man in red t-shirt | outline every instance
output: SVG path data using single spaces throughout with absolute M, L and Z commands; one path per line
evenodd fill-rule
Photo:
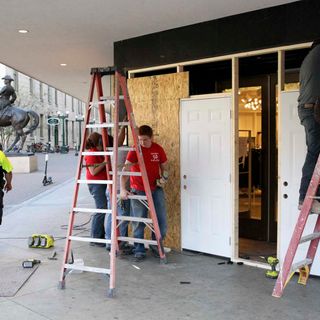
M 168 177 L 168 167 L 166 154 L 161 146 L 153 141 L 153 133 L 152 128 L 144 124 L 143 126 L 139 127 L 138 140 L 142 151 L 155 208 L 157 216 L 162 239 L 165 237 L 167 229 L 165 200 L 163 186 Z M 130 176 L 130 191 L 126 189 L 126 183 L 128 179 L 128 176 L 121 176 L 121 199 L 128 199 L 128 196 L 133 194 L 138 195 L 145 195 L 145 191 L 142 178 L 141 176 Z M 147 209 L 139 200 L 131 199 L 131 215 L 135 217 L 146 218 L 148 213 Z M 130 167 L 130 172 L 140 172 L 137 155 L 135 151 L 130 151 L 127 156 L 125 167 Z M 133 222 L 133 234 L 135 238 L 143 239 L 145 224 L 143 223 Z M 134 253 L 137 261 L 145 259 L 145 249 L 144 244 L 139 243 L 135 243 Z M 151 247 L 153 251 L 156 251 L 156 247 Z M 152 234 L 153 239 L 155 239 L 154 234 Z

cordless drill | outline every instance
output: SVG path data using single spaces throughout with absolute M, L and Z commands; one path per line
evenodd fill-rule
M 266 271 L 265 276 L 266 274 L 266 277 L 274 279 L 278 277 L 278 270 L 277 272 L 276 267 L 279 262 L 279 260 L 277 258 L 270 256 L 266 258 L 267 263 L 271 266 L 271 270 Z

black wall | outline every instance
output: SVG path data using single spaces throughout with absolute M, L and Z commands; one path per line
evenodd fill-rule
M 127 70 L 205 58 L 240 52 L 255 50 L 310 41 L 320 37 L 320 0 L 305 0 L 265 9 L 250 12 L 188 26 L 121 41 L 114 42 L 114 53 L 115 65 L 119 68 Z

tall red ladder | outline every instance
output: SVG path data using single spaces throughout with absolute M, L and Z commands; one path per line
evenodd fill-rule
M 302 237 L 309 215 L 313 213 L 311 212 L 313 201 L 320 198 L 315 196 L 316 195 L 320 182 L 320 157 L 319 155 L 303 204 L 288 248 L 283 265 L 280 271 L 273 291 L 272 296 L 277 297 L 281 297 L 285 287 L 294 273 L 299 270 L 299 278 L 298 283 L 306 285 L 309 275 L 317 250 L 320 238 L 320 215 L 317 217 L 313 233 L 303 236 Z M 293 263 L 299 244 L 311 241 L 310 242 L 306 256 L 306 258 L 301 261 Z
M 157 245 L 161 263 L 167 262 L 162 241 L 160 230 L 154 205 L 143 156 L 141 148 L 138 141 L 138 128 L 136 124 L 131 103 L 128 92 L 126 78 L 117 71 L 115 67 L 108 67 L 104 68 L 91 68 L 91 81 L 85 119 L 84 121 L 85 127 L 80 149 L 78 164 L 76 175 L 76 183 L 69 220 L 61 274 L 59 284 L 59 289 L 65 289 L 66 275 L 72 270 L 78 270 L 106 274 L 110 276 L 108 296 L 113 297 L 115 294 L 116 270 L 116 257 L 119 250 L 118 241 L 124 241 L 140 243 L 151 245 Z M 132 195 L 128 198 L 138 200 L 146 206 L 149 210 L 150 218 L 140 218 L 128 216 L 118 216 L 117 211 L 117 202 L 119 198 L 117 194 L 117 175 L 137 175 L 142 176 L 146 196 Z M 110 259 L 110 268 L 100 268 L 89 266 L 76 265 L 68 262 L 70 255 L 72 241 L 93 242 L 111 244 Z M 98 212 L 112 215 L 112 227 L 111 240 L 101 239 L 86 237 L 73 236 L 73 230 L 76 214 L 86 212 L 93 213 Z M 100 183 L 107 184 L 111 197 L 111 209 L 79 208 L 77 206 L 79 187 L 81 183 Z M 99 156 L 103 155 L 105 159 L 107 175 L 107 180 L 81 180 L 82 167 L 83 161 L 85 155 Z M 118 227 L 123 221 L 144 223 L 155 235 L 156 240 L 139 239 L 130 237 L 120 237 L 118 234 Z M 141 173 L 118 170 L 118 149 L 127 150 L 135 150 L 136 152 Z M 85 152 L 85 142 L 89 128 L 101 129 L 103 144 L 103 151 L 99 152 Z M 118 142 L 119 126 L 128 125 L 131 130 L 134 144 L 134 148 L 122 147 L 118 147 Z M 115 90 L 115 97 L 103 97 L 102 76 L 110 76 L 110 82 L 112 76 L 114 76 Z M 105 104 L 111 101 L 113 102 L 113 123 L 107 123 L 105 113 Z M 120 98 L 123 98 L 127 114 L 128 122 L 119 122 L 119 118 Z M 92 107 L 98 105 L 99 113 L 100 123 L 90 124 L 90 116 Z M 108 147 L 108 139 L 107 128 L 113 128 L 113 147 Z M 112 172 L 109 167 L 111 155 L 112 157 L 112 168 L 117 169 Z M 95 90 L 98 97 L 98 101 L 94 101 L 94 96 Z M 120 90 L 122 94 L 120 97 Z

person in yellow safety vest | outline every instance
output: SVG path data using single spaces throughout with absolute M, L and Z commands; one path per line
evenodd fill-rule
M 0 226 L 2 222 L 3 208 L 3 204 L 4 190 L 7 192 L 11 190 L 12 188 L 12 170 L 13 168 L 10 162 L 2 150 L 2 146 L 0 144 L 0 182 L 1 186 L 0 191 Z

